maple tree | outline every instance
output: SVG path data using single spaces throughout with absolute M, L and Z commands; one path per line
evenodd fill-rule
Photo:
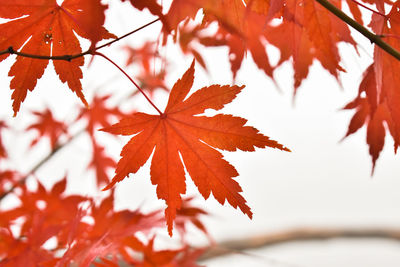
M 255 128 L 247 125 L 247 119 L 221 113 L 212 116 L 204 115 L 206 110 L 218 111 L 235 99 L 239 93 L 246 90 L 244 85 L 206 85 L 200 89 L 192 90 L 196 64 L 208 72 L 206 57 L 202 51 L 215 47 L 226 47 L 232 75 L 234 80 L 246 56 L 250 54 L 256 66 L 267 76 L 275 80 L 274 71 L 287 61 L 293 68 L 293 85 L 295 94 L 308 76 L 311 65 L 316 61 L 337 80 L 344 69 L 338 47 L 339 43 L 346 43 L 358 50 L 357 42 L 353 39 L 350 26 L 375 44 L 372 64 L 366 68 L 357 97 L 343 108 L 356 111 L 349 124 L 346 136 L 352 134 L 365 125 L 367 130 L 367 143 L 374 167 L 384 146 L 386 131 L 393 137 L 395 152 L 400 144 L 400 79 L 396 72 L 400 67 L 400 1 L 312 0 L 174 0 L 167 4 L 162 1 L 123 1 L 136 12 L 147 13 L 153 17 L 152 21 L 119 37 L 104 27 L 108 6 L 99 0 L 42 0 L 38 1 L 18 0 L 1 0 L 0 8 L 0 62 L 14 55 L 14 61 L 9 71 L 13 115 L 18 118 L 25 115 L 23 104 L 29 91 L 33 91 L 51 61 L 58 77 L 83 103 L 71 121 L 57 119 L 54 109 L 46 107 L 31 113 L 36 118 L 24 130 L 37 133 L 29 145 L 32 149 L 46 138 L 51 152 L 26 173 L 8 167 L 8 148 L 2 137 L 13 126 L 6 120 L 0 121 L 0 160 L 5 163 L 0 172 L 0 202 L 12 195 L 20 203 L 14 207 L 0 209 L 0 261 L 6 266 L 65 266 L 73 263 L 82 266 L 118 266 L 118 260 L 137 266 L 198 266 L 196 260 L 204 250 L 191 248 L 185 237 L 188 232 L 187 225 L 191 224 L 210 240 L 209 234 L 201 219 L 208 212 L 193 205 L 191 197 L 182 197 L 186 192 L 186 179 L 190 176 L 204 200 L 212 196 L 221 204 L 227 202 L 251 218 L 253 213 L 241 193 L 243 189 L 235 179 L 239 174 L 233 165 L 224 159 L 221 151 L 253 151 L 257 148 L 275 148 L 289 153 L 290 149 L 262 134 Z M 65 193 L 67 182 L 75 178 L 68 174 L 47 190 L 35 173 L 54 155 L 81 134 L 85 134 L 92 152 L 86 169 L 94 172 L 96 190 L 103 190 L 107 196 L 99 200 L 94 197 Z M 126 111 L 120 104 L 110 104 L 113 94 L 95 94 L 91 101 L 87 101 L 82 87 L 84 56 L 99 57 L 107 61 L 132 83 L 135 89 L 122 102 L 136 102 L 135 96 L 140 93 L 158 114 L 154 115 L 138 111 L 136 107 Z M 157 199 L 164 200 L 166 207 L 149 212 L 138 210 L 116 210 L 114 202 L 116 184 L 139 170 L 151 158 L 149 181 L 156 186 Z M 125 66 L 122 67 L 100 51 L 156 23 L 163 25 L 155 40 L 143 40 L 141 46 L 122 46 L 126 53 Z M 170 70 L 171 59 L 158 52 L 171 44 L 178 46 L 183 54 L 194 60 L 183 76 Z M 119 160 L 108 154 L 107 147 L 98 136 L 99 130 L 112 136 L 123 135 L 131 137 L 122 149 Z M 170 236 L 177 230 L 181 248 L 160 250 L 155 248 L 155 230 L 166 226 Z M 157 91 L 168 92 L 169 97 L 164 112 L 157 106 L 153 98 Z M 275 46 L 280 52 L 277 64 L 272 64 L 265 46 Z M 167 74 L 178 79 L 171 89 L 166 81 Z M 371 13 L 370 21 L 365 21 L 361 9 Z M 344 4 L 349 8 L 352 18 L 343 11 Z M 73 125 L 82 125 L 82 130 L 73 132 Z M 28 180 L 34 181 L 36 189 L 26 185 Z M 154 68 L 154 61 L 161 62 L 161 69 Z M 114 177 L 108 174 L 115 169 Z M 128 74 L 133 66 L 133 75 Z

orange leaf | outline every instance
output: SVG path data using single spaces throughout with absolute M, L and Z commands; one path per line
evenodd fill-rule
M 129 0 L 133 7 L 134 7 L 140 10 L 141 11 L 145 9 L 146 8 L 154 15 L 158 16 L 161 18 L 163 18 L 162 9 L 162 7 L 158 4 L 156 0 Z M 123 3 L 126 0 L 122 0 Z
M 96 180 L 98 185 L 106 183 L 110 182 L 109 181 L 109 177 L 107 174 L 107 170 L 113 168 L 115 168 L 116 164 L 115 160 L 104 153 L 104 147 L 103 147 L 99 145 L 93 140 L 92 139 L 93 149 L 92 155 L 92 159 L 91 161 L 87 167 L 89 169 L 93 169 L 95 172 Z
M 142 67 L 145 72 L 150 72 L 152 71 L 150 67 L 151 63 L 155 58 L 159 58 L 160 56 L 157 51 L 156 48 L 156 43 L 151 41 L 146 41 L 141 47 L 137 48 L 128 45 L 123 47 L 127 52 L 128 54 L 125 65 L 128 66 L 134 63 L 138 63 L 139 59 Z
M 212 117 L 200 116 L 206 109 L 212 109 L 219 110 L 232 101 L 244 86 L 227 86 L 214 85 L 202 88 L 186 98 L 192 86 L 194 77 L 194 61 L 181 79 L 176 82 L 171 91 L 167 107 L 162 115 L 151 115 L 143 113 L 135 113 L 110 127 L 102 130 L 115 134 L 135 135 L 124 147 L 121 153 L 122 158 L 118 162 L 115 175 L 111 182 L 104 190 L 109 189 L 131 173 L 136 173 L 146 162 L 154 150 L 151 166 L 151 182 L 157 186 L 157 197 L 166 201 L 167 207 L 165 213 L 167 221 L 169 234 L 172 235 L 173 221 L 176 216 L 176 211 L 181 208 L 182 204 L 181 194 L 186 193 L 184 165 L 192 179 L 205 199 L 212 193 L 217 200 L 222 204 L 227 200 L 234 208 L 238 207 L 251 218 L 252 214 L 243 197 L 240 193 L 242 190 L 239 184 L 231 178 L 238 176 L 236 169 L 224 159 L 222 154 L 215 149 L 221 149 L 231 151 L 238 149 L 245 151 L 254 151 L 256 147 L 263 148 L 267 146 L 289 151 L 289 149 L 261 134 L 254 127 L 244 126 L 247 121 L 242 118 L 229 115 L 219 114 Z
M 49 139 L 51 149 L 55 149 L 58 140 L 62 135 L 67 134 L 67 126 L 62 122 L 55 119 L 50 109 L 46 108 L 43 112 L 38 112 L 36 111 L 32 113 L 37 116 L 38 120 L 37 122 L 32 124 L 25 129 L 28 130 L 37 130 L 38 136 L 31 142 L 30 146 L 32 147 L 38 143 L 38 141 L 47 136 Z
M 120 109 L 119 107 L 110 107 L 107 103 L 112 95 L 107 95 L 101 96 L 95 95 L 93 99 L 89 109 L 85 108 L 81 108 L 80 112 L 76 120 L 82 119 L 82 118 L 87 120 L 87 130 L 93 140 L 94 138 L 94 133 L 97 127 L 106 127 L 110 126 L 115 118 L 119 118 L 125 115 Z
M 102 27 L 105 18 L 104 11 L 107 6 L 101 4 L 99 0 L 65 0 L 60 7 L 55 0 L 45 0 L 32 4 L 32 1 L 24 0 L 17 1 L 11 0 L 1 0 L 0 5 L 0 17 L 14 20 L 0 24 L 0 31 L 2 35 L 0 39 L 0 50 L 5 50 L 11 47 L 25 53 L 44 56 L 57 56 L 78 54 L 82 52 L 76 34 L 91 41 L 91 49 L 101 39 L 115 37 Z M 35 87 L 38 79 L 41 78 L 48 64 L 49 60 L 17 56 L 16 61 L 10 70 L 9 74 L 12 78 L 10 88 L 14 90 L 12 95 L 14 115 L 16 115 L 29 90 L 32 91 Z M 54 60 L 55 70 L 62 82 L 67 82 L 69 87 L 82 101 L 86 106 L 87 103 L 82 92 L 82 86 L 80 80 L 83 76 L 80 68 L 84 63 L 83 56 L 69 61 L 61 60 Z M 0 55 L 0 61 L 4 60 L 10 54 Z
M 386 132 L 385 123 L 394 141 L 394 148 L 395 153 L 400 143 L 400 91 L 399 87 L 400 81 L 400 76 L 397 74 L 400 67 L 400 62 L 384 51 L 376 45 L 374 53 L 374 61 L 365 72 L 364 76 L 359 89 L 359 94 L 356 99 L 345 107 L 347 109 L 352 109 L 356 108 L 357 110 L 351 121 L 349 126 L 348 135 L 356 131 L 365 124 L 367 128 L 367 143 L 369 146 L 369 152 L 372 158 L 373 168 L 384 146 Z M 400 13 L 397 11 L 400 6 L 400 2 L 396 1 L 393 5 L 390 11 L 385 17 L 374 13 L 372 17 L 370 25 L 374 32 L 379 35 L 385 36 L 385 41 L 398 51 L 400 48 L 400 42 L 397 37 L 400 33 L 400 27 L 398 26 L 400 21 Z M 377 2 L 378 11 L 384 12 L 383 7 Z M 364 91 L 365 96 L 361 96 Z

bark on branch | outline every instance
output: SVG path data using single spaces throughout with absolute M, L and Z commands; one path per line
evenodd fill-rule
M 244 251 L 244 250 L 264 248 L 270 246 L 286 243 L 302 241 L 314 241 L 338 238 L 358 238 L 356 239 L 365 238 L 376 238 L 387 239 L 396 241 L 400 241 L 400 228 L 367 228 L 363 229 L 345 228 L 316 228 L 301 228 L 279 232 L 273 233 L 261 234 L 256 236 L 239 239 L 229 240 L 218 243 L 216 245 L 209 247 L 206 251 L 200 258 L 201 261 Z

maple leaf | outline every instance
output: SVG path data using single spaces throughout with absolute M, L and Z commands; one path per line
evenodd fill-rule
M 162 6 L 160 6 L 157 2 L 157 0 L 129 0 L 129 1 L 133 5 L 132 6 L 141 11 L 146 8 L 154 15 L 159 16 L 163 21 L 164 16 L 162 13 Z M 122 0 L 122 2 L 128 1 L 126 0 Z
M 392 130 L 392 136 L 395 137 L 396 131 L 396 125 L 389 108 L 390 108 L 389 104 L 385 99 L 381 99 L 380 103 L 377 102 L 377 92 L 374 68 L 373 64 L 364 72 L 364 77 L 359 88 L 359 93 L 356 99 L 346 105 L 343 109 L 357 109 L 351 120 L 345 138 L 359 130 L 363 125 L 367 125 L 367 143 L 369 146 L 369 154 L 371 155 L 373 164 L 372 169 L 372 174 L 374 170 L 376 162 L 384 146 L 385 140 L 385 127 L 384 123 L 386 122 L 390 130 Z M 396 148 L 396 141 L 395 142 L 395 150 Z
M 44 223 L 44 219 L 36 214 L 33 219 L 33 225 L 23 236 L 23 238 L 14 238 L 11 236 L 5 236 L 9 246 L 5 254 L 0 256 L 1 266 L 7 267 L 18 266 L 24 266 L 28 267 L 43 266 L 42 263 L 53 259 L 53 254 L 42 247 L 43 243 L 58 232 L 62 226 L 58 226 L 46 227 Z M 2 242 L 4 237 L 0 233 L 0 235 Z
M 376 46 L 374 52 L 374 62 L 369 66 L 365 72 L 359 88 L 359 93 L 355 100 L 345 106 L 345 109 L 355 109 L 356 112 L 350 122 L 346 136 L 355 132 L 365 125 L 367 128 L 367 143 L 369 147 L 369 153 L 372 158 L 372 173 L 374 170 L 376 162 L 384 146 L 386 132 L 385 123 L 394 141 L 394 148 L 395 153 L 400 143 L 400 86 L 399 88 L 400 80 L 398 73 L 400 66 L 400 62 L 384 51 L 380 48 Z M 400 49 L 400 42 L 396 36 L 400 36 L 400 16 L 398 9 L 400 6 L 400 2 L 396 1 L 393 5 L 388 14 L 384 16 L 374 13 L 371 19 L 370 25 L 374 32 L 384 37 L 386 42 L 393 47 L 398 50 Z M 384 14 L 383 3 L 375 2 L 380 13 Z
M 394 141 L 394 147 L 395 153 L 400 143 L 400 78 L 398 74 L 398 70 L 400 67 L 400 60 L 393 60 L 392 56 L 388 54 L 379 47 L 375 46 L 373 67 L 375 74 L 375 81 L 376 103 L 385 103 L 391 118 L 387 120 L 388 127 Z M 400 15 L 399 11 L 400 6 L 400 2 L 396 1 L 389 12 L 386 16 L 382 16 L 375 14 L 372 16 L 371 25 L 372 29 L 378 34 L 384 36 L 387 43 L 397 50 L 400 50 L 400 40 L 396 37 L 400 35 Z M 384 12 L 382 7 L 379 7 L 378 2 L 377 3 L 378 10 L 382 10 Z
M 200 52 L 196 48 L 193 44 L 193 43 L 197 41 L 200 42 L 202 39 L 202 33 L 205 28 L 204 25 L 199 25 L 193 26 L 189 25 L 189 20 L 186 20 L 183 25 L 179 27 L 179 33 L 177 42 L 178 42 L 182 52 L 185 54 L 189 54 L 193 55 L 196 61 L 197 62 L 206 70 L 208 69 L 207 68 L 204 60 Z
M 93 99 L 89 109 L 87 108 L 81 108 L 80 112 L 76 120 L 82 119 L 86 119 L 88 124 L 87 125 L 87 130 L 93 140 L 94 136 L 94 133 L 97 127 L 106 127 L 110 126 L 113 119 L 122 117 L 126 114 L 121 111 L 119 107 L 109 107 L 106 102 L 110 100 L 111 95 L 98 96 L 96 95 Z
M 38 141 L 47 136 L 49 139 L 51 149 L 54 149 L 56 146 L 60 136 L 67 133 L 67 125 L 63 122 L 56 120 L 53 115 L 50 109 L 46 108 L 43 112 L 34 111 L 33 114 L 38 117 L 38 122 L 34 123 L 30 125 L 26 128 L 27 131 L 34 130 L 38 131 L 38 136 L 32 141 L 30 145 L 31 147 L 37 144 Z
M 196 264 L 197 260 L 204 252 L 206 250 L 201 248 L 197 249 L 193 249 L 188 246 L 185 246 L 179 249 L 171 250 L 155 250 L 154 245 L 155 235 L 148 241 L 147 245 L 144 245 L 137 237 L 131 236 L 125 240 L 126 247 L 137 252 L 141 252 L 143 255 L 143 260 L 138 260 L 131 258 L 127 258 L 126 261 L 135 265 L 133 266 L 148 267 L 158 266 L 163 267 L 178 267 L 182 266 L 189 267 L 198 267 L 201 266 Z
M 20 205 L 10 210 L 5 211 L 1 211 L 1 226 L 13 227 L 18 227 L 19 231 L 18 236 L 14 237 L 12 233 L 6 239 L 0 238 L 0 259 L 3 266 L 55 266 L 51 262 L 55 261 L 53 252 L 45 249 L 42 245 L 48 240 L 53 237 L 57 237 L 57 244 L 54 250 L 55 251 L 63 247 L 66 242 L 69 233 L 73 228 L 71 222 L 78 210 L 78 205 L 87 199 L 80 196 L 64 196 L 66 185 L 66 180 L 65 178 L 54 185 L 51 190 L 46 190 L 40 182 L 38 182 L 38 189 L 34 192 L 29 191 L 25 185 L 21 186 L 16 195 L 20 201 Z M 3 252 L 1 248 L 3 242 L 7 242 L 8 250 Z M 22 223 L 15 220 L 19 217 L 23 217 Z M 8 224 L 4 223 L 3 220 L 8 220 Z
M 311 1 L 287 0 L 282 8 L 282 22 L 277 25 L 267 25 L 265 30 L 264 35 L 268 42 L 276 47 L 280 50 L 280 60 L 278 66 L 291 58 L 294 71 L 294 83 L 295 93 L 302 82 L 308 75 L 311 66 L 314 60 L 318 60 L 324 68 L 330 72 L 334 77 L 338 78 L 339 71 L 345 71 L 339 64 L 341 59 L 337 47 L 339 42 L 345 42 L 351 44 L 357 49 L 355 41 L 351 37 L 350 32 L 346 24 L 342 22 L 317 3 Z M 340 1 L 332 1 L 336 6 L 340 7 Z
M 197 263 L 200 257 L 206 250 L 207 249 L 200 248 L 194 249 L 187 247 L 182 248 L 182 253 L 178 256 L 180 257 L 175 257 L 173 266 L 180 267 L 180 266 L 191 267 L 205 267 L 205 265 L 198 265 Z
M 78 204 L 87 200 L 87 198 L 77 195 L 73 195 L 65 196 L 64 194 L 66 187 L 67 180 L 65 176 L 61 181 L 55 183 L 51 190 L 46 190 L 42 184 L 38 181 L 38 188 L 36 192 L 31 192 L 24 186 L 22 187 L 22 191 L 18 196 L 22 204 L 14 210 L 19 211 L 26 216 L 25 221 L 22 227 L 21 232 L 22 234 L 28 231 L 32 226 L 34 217 L 39 214 L 44 220 L 44 227 L 51 226 L 61 226 L 59 237 L 59 241 L 64 240 L 60 235 L 66 235 L 69 230 L 68 226 L 70 221 L 73 219 L 78 210 Z
M 137 76 L 137 79 L 140 83 L 140 87 L 144 89 L 148 94 L 150 98 L 152 98 L 154 94 L 154 92 L 158 89 L 160 89 L 168 92 L 169 90 L 165 83 L 165 72 L 163 71 L 156 74 L 150 73 L 143 73 Z M 132 95 L 136 95 L 139 91 L 135 91 Z
M 197 207 L 194 207 L 191 202 L 193 200 L 193 196 L 188 198 L 184 199 L 181 207 L 177 212 L 177 216 L 175 220 L 175 224 L 177 229 L 181 236 L 188 232 L 187 229 L 187 225 L 190 223 L 194 225 L 198 229 L 205 234 L 205 235 L 212 243 L 213 241 L 207 230 L 205 226 L 201 221 L 199 217 L 202 215 L 208 215 L 208 213 L 202 209 Z
M 200 89 L 185 100 L 192 86 L 194 77 L 194 61 L 180 80 L 176 82 L 171 91 L 166 110 L 160 115 L 151 115 L 143 113 L 135 113 L 129 117 L 123 118 L 120 122 L 102 130 L 115 134 L 130 135 L 137 134 L 124 146 L 112 182 L 104 190 L 109 189 L 131 173 L 136 173 L 154 151 L 151 167 L 151 182 L 157 186 L 157 197 L 166 201 L 167 207 L 165 211 L 169 234 L 172 235 L 173 221 L 176 215 L 176 210 L 181 208 L 182 200 L 180 195 L 186 192 L 184 165 L 192 179 L 205 199 L 207 199 L 212 191 L 215 198 L 222 204 L 227 200 L 235 208 L 239 207 L 243 212 L 251 218 L 252 214 L 243 197 L 240 193 L 242 190 L 239 184 L 231 178 L 238 176 L 236 169 L 224 159 L 221 153 L 215 149 L 234 151 L 238 149 L 245 151 L 254 151 L 256 147 L 263 148 L 267 146 L 289 151 L 289 149 L 261 134 L 254 127 L 244 126 L 247 121 L 242 118 L 229 115 L 219 114 L 212 117 L 196 116 L 208 109 L 219 110 L 232 101 L 245 86 L 227 86 L 214 85 Z
M 272 78 L 275 67 L 271 66 L 266 49 L 267 42 L 277 47 L 282 54 L 278 66 L 292 57 L 292 62 L 294 70 L 295 90 L 300 86 L 302 81 L 307 77 L 309 69 L 315 59 L 338 80 L 339 71 L 345 71 L 340 65 L 341 59 L 337 47 L 339 42 L 351 43 L 357 51 L 356 43 L 351 36 L 348 26 L 315 1 L 295 0 L 240 0 L 228 1 L 192 0 L 188 1 L 174 0 L 166 16 L 173 28 L 178 28 L 179 24 L 193 18 L 201 8 L 204 14 L 202 26 L 217 21 L 219 26 L 213 42 L 210 38 L 207 46 L 217 46 L 226 45 L 229 49 L 229 58 L 231 65 L 231 69 L 234 79 L 248 50 L 251 54 L 253 59 L 257 66 Z M 361 20 L 359 9 L 354 4 L 350 7 L 355 18 Z M 200 57 L 196 50 L 186 50 L 186 53 L 192 53 L 195 58 Z M 336 0 L 331 2 L 341 9 L 341 1 Z M 274 17 L 280 19 L 279 23 L 270 23 Z M 183 48 L 190 47 L 187 43 L 183 43 Z
M 194 0 L 188 1 L 183 1 L 177 0 L 172 3 L 167 16 L 171 21 L 171 25 L 178 27 L 178 23 L 185 21 L 180 29 L 178 41 L 184 54 L 191 53 L 205 69 L 205 64 L 201 54 L 190 44 L 197 39 L 204 45 L 213 46 L 218 46 L 225 45 L 229 47 L 230 62 L 234 79 L 248 50 L 252 57 L 258 68 L 262 69 L 268 76 L 273 77 L 273 68 L 270 64 L 268 56 L 266 52 L 264 35 L 267 18 L 252 11 L 247 9 L 241 0 L 227 1 Z M 208 40 L 203 42 L 203 38 L 199 38 L 199 31 L 204 29 L 204 24 L 207 25 L 217 20 L 219 26 L 217 34 L 214 38 L 209 37 Z M 204 17 L 202 26 L 197 26 L 191 29 L 186 28 L 190 18 L 194 18 L 194 16 L 201 7 L 203 9 Z
M 126 244 L 135 250 L 142 252 L 143 256 L 143 260 L 140 261 L 133 259 L 134 266 L 143 267 L 160 266 L 169 267 L 176 266 L 172 264 L 174 259 L 183 249 L 169 250 L 162 250 L 154 251 L 154 241 L 155 237 L 153 236 L 148 242 L 146 246 L 138 239 L 134 237 L 130 237 L 130 238 Z
M 125 64 L 128 66 L 140 60 L 142 66 L 140 74 L 136 75 L 136 79 L 140 82 L 140 87 L 145 90 L 149 93 L 149 97 L 152 98 L 153 94 L 156 89 L 161 89 L 167 91 L 169 91 L 165 83 L 165 70 L 167 65 L 167 61 L 161 57 L 155 48 L 156 43 L 151 41 L 146 41 L 140 48 L 136 48 L 129 46 L 124 47 L 128 53 L 128 57 Z M 150 68 L 152 62 L 154 65 L 154 60 L 158 58 L 162 59 L 163 69 L 156 73 L 156 71 Z M 140 91 L 133 91 L 132 96 L 136 95 Z
M 364 78 L 359 87 L 359 93 L 356 99 L 346 105 L 343 109 L 356 109 L 356 112 L 351 120 L 345 137 L 349 136 L 357 131 L 365 124 L 367 124 L 367 142 L 370 146 L 370 153 L 372 157 L 373 165 L 374 170 L 375 163 L 383 147 L 385 134 L 383 123 L 383 119 L 381 115 L 383 111 L 383 106 L 379 105 L 379 111 L 378 111 L 376 90 L 375 75 L 372 64 L 364 73 Z M 363 98 L 363 92 L 365 95 Z
M 144 254 L 144 261 L 143 263 L 138 265 L 139 266 L 147 267 L 148 266 L 168 266 L 178 254 L 181 250 L 163 250 L 155 251 L 154 248 L 154 237 L 153 237 L 144 248 L 143 252 Z
M 128 57 L 127 57 L 125 65 L 128 66 L 134 63 L 136 63 L 136 61 L 140 60 L 142 66 L 144 71 L 146 72 L 150 72 L 151 71 L 150 67 L 151 63 L 151 61 L 158 57 L 160 57 L 156 49 L 155 50 L 156 44 L 154 41 L 146 41 L 141 47 L 137 48 L 131 47 L 133 46 L 126 46 L 122 47 L 128 52 Z
M 266 15 L 268 21 L 272 18 L 283 9 L 286 4 L 286 0 L 245 0 L 245 1 L 247 8 L 257 13 Z
M 356 21 L 362 25 L 364 25 L 363 18 L 362 20 L 362 15 L 360 10 L 360 6 L 354 1 L 352 0 L 346 0 L 346 4 L 347 4 L 349 8 L 351 13 L 352 13 L 353 17 Z
M 116 164 L 115 160 L 104 153 L 104 147 L 103 147 L 99 145 L 93 140 L 92 139 L 93 149 L 92 155 L 92 160 L 89 164 L 87 168 L 89 169 L 93 169 L 95 172 L 96 180 L 98 185 L 104 184 L 108 184 L 109 182 L 109 177 L 107 174 L 107 170 L 111 168 L 115 168 Z
M 222 0 L 218 1 L 210 0 L 173 0 L 169 10 L 166 15 L 166 19 L 171 30 L 176 30 L 181 22 L 185 21 L 188 19 L 194 19 L 199 10 L 202 9 L 204 14 L 203 22 L 209 22 L 216 21 L 226 29 L 231 32 L 240 33 L 242 32 L 245 21 L 245 6 L 242 0 Z
M 0 5 L 0 18 L 13 19 L 0 25 L 0 50 L 7 50 L 10 46 L 14 50 L 20 50 L 25 53 L 44 56 L 58 56 L 80 54 L 82 50 L 75 33 L 91 41 L 91 49 L 101 39 L 116 37 L 108 32 L 102 26 L 104 22 L 104 11 L 107 6 L 101 4 L 99 0 L 66 0 L 59 6 L 55 0 L 45 0 L 33 3 L 28 0 L 1 0 Z M 17 56 L 16 60 L 9 72 L 9 76 L 13 77 L 9 86 L 13 91 L 12 95 L 14 116 L 16 115 L 28 92 L 34 90 L 38 79 L 42 77 L 49 60 Z M 84 63 L 84 57 L 79 57 L 69 61 L 61 60 L 53 61 L 54 69 L 63 83 L 67 82 L 69 87 L 82 101 L 86 106 L 87 103 L 82 92 L 82 86 L 80 80 L 83 74 L 80 68 Z M 0 61 L 4 60 L 9 54 L 0 55 Z
M 98 257 L 113 256 L 117 257 L 121 254 L 125 256 L 129 253 L 125 251 L 127 241 L 137 232 L 147 233 L 156 227 L 160 227 L 163 221 L 161 212 L 158 210 L 148 214 L 144 214 L 138 211 L 123 210 L 119 211 L 115 211 L 114 206 L 114 191 L 107 198 L 103 199 L 99 205 L 92 205 L 91 211 L 88 215 L 93 218 L 94 224 L 81 223 L 84 226 L 76 230 L 71 236 L 68 249 L 61 260 L 61 262 L 73 262 L 80 266 L 90 266 L 91 262 Z
M 167 27 L 164 27 L 164 30 L 168 28 L 168 34 L 170 29 L 175 31 L 178 27 L 179 23 L 180 23 L 188 18 L 194 19 L 197 13 L 201 8 L 201 4 L 200 1 L 196 0 L 173 0 L 171 4 L 170 8 L 167 14 L 166 15 L 166 19 L 168 23 Z

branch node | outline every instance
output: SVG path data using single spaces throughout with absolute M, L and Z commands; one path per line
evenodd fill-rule
M 8 49 L 8 53 L 13 54 L 15 54 L 15 51 L 11 45 L 10 47 L 8 47 L 7 51 Z

